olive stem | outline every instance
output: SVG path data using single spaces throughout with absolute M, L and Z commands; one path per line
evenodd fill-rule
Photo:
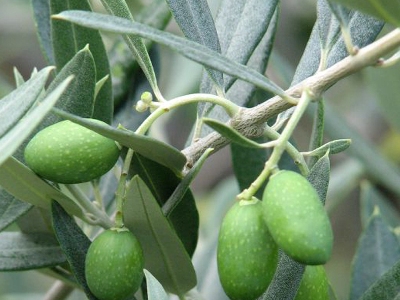
M 188 104 L 202 102 L 207 102 L 219 105 L 224 108 L 230 117 L 234 116 L 238 112 L 240 107 L 234 103 L 225 98 L 218 96 L 210 94 L 196 93 L 197 94 L 192 94 L 181 96 L 165 102 L 161 102 L 159 105 L 151 114 L 140 126 L 136 131 L 137 134 L 145 134 L 146 132 L 154 122 L 157 119 L 162 115 L 166 113 L 175 108 Z
M 75 198 L 82 207 L 86 212 L 91 214 L 92 215 L 98 220 L 98 224 L 105 228 L 109 228 L 113 225 L 110 219 L 106 213 L 91 202 L 91 200 L 84 194 L 80 188 L 76 185 L 67 184 L 65 186 L 68 190 Z
M 126 155 L 118 184 L 115 201 L 116 201 L 115 227 L 120 228 L 124 227 L 123 216 L 123 207 L 125 200 L 126 186 L 126 182 L 131 162 L 134 152 L 133 150 L 129 148 Z
M 264 182 L 270 175 L 278 170 L 278 163 L 282 155 L 287 148 L 288 142 L 291 136 L 297 125 L 304 113 L 307 107 L 313 98 L 311 92 L 306 88 L 305 88 L 299 101 L 292 115 L 282 133 L 277 140 L 274 148 L 270 157 L 265 164 L 264 169 L 250 186 L 237 196 L 237 200 L 250 200 L 260 188 Z

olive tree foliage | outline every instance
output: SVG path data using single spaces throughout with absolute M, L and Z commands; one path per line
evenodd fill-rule
M 140 240 L 145 260 L 145 279 L 135 299 L 166 299 L 175 294 L 181 299 L 227 299 L 219 283 L 215 259 L 218 231 L 222 216 L 237 200 L 260 197 L 271 172 L 279 168 L 298 171 L 313 185 L 328 211 L 339 205 L 345 194 L 360 187 L 361 218 L 363 230 L 353 259 L 349 299 L 394 299 L 400 291 L 400 248 L 396 228 L 400 223 L 400 218 L 391 200 L 400 198 L 400 170 L 355 130 L 331 106 L 325 92 L 338 82 L 368 67 L 372 77 L 376 68 L 387 68 L 386 78 L 374 80 L 383 98 L 381 104 L 392 127 L 398 129 L 399 93 L 391 93 L 398 77 L 395 70 L 400 44 L 400 3 L 396 1 L 316 0 L 316 20 L 298 66 L 292 71 L 281 65 L 281 73 L 293 73 L 286 90 L 265 75 L 270 62 L 281 9 L 279 0 L 222 0 L 214 17 L 206 0 L 151 0 L 133 15 L 124 0 L 100 0 L 103 10 L 93 11 L 88 0 L 32 0 L 38 39 L 49 67 L 33 71 L 30 78 L 25 79 L 16 71 L 16 88 L 0 101 L 0 270 L 4 272 L 36 269 L 55 279 L 55 285 L 45 299 L 63 299 L 74 289 L 80 290 L 90 299 L 96 299 L 87 286 L 84 267 L 86 253 L 94 237 L 104 230 L 113 227 L 117 211 L 122 213 L 124 225 Z M 93 182 L 73 185 L 50 182 L 38 176 L 25 163 L 23 153 L 26 143 L 40 130 L 65 118 L 116 141 L 121 148 L 121 157 L 114 169 Z M 223 182 L 210 191 L 213 204 L 203 235 L 199 237 L 200 215 L 191 184 L 209 157 L 224 147 L 230 147 L 235 181 Z M 203 67 L 202 76 L 195 83 L 196 91 L 167 100 L 158 83 L 159 62 L 157 45 L 162 45 Z M 161 116 L 171 114 L 179 107 L 196 104 L 196 117 L 183 149 L 178 149 L 153 135 L 151 130 Z M 277 268 L 269 287 L 259 299 L 294 299 L 306 266 L 293 260 L 281 250 Z M 292 134 L 303 115 L 313 120 L 312 130 L 308 133 L 309 149 L 298 149 Z M 347 155 L 345 166 L 331 168 L 330 156 L 344 151 Z M 179 25 L 182 36 L 164 30 L 172 19 Z M 328 187 L 338 195 L 336 203 L 326 202 Z M 335 286 L 330 286 L 330 297 L 335 300 Z M 93 123 L 88 118 L 99 119 L 108 124 Z M 19 229 L 10 232 L 10 224 Z

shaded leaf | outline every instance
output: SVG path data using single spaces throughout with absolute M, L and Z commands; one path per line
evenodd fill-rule
M 27 167 L 11 156 L 0 167 L 0 186 L 9 193 L 15 197 L 30 204 L 50 210 L 50 203 L 51 199 L 58 201 L 68 212 L 78 217 L 82 217 L 82 211 L 73 201 L 64 194 L 40 178 Z
M 314 113 L 313 122 L 312 132 L 310 138 L 309 147 L 310 151 L 320 147 L 321 146 L 323 142 L 324 132 L 324 101 L 325 100 L 321 99 L 317 102 L 317 107 Z M 315 164 L 318 159 L 318 157 L 310 157 L 309 161 L 308 162 L 310 167 L 311 167 Z M 326 149 L 322 154 L 321 156 L 326 153 Z
M 166 0 L 173 14 L 174 18 L 178 24 L 185 36 L 189 39 L 205 46 L 216 52 L 221 53 L 221 49 L 217 32 L 212 15 L 206 0 Z M 217 70 L 211 69 L 206 69 L 214 82 L 218 85 L 221 90 L 223 90 L 223 74 Z
M 55 65 L 51 36 L 50 5 L 50 0 L 32 0 L 33 14 L 37 30 L 36 30 L 41 48 L 43 54 L 47 62 L 51 65 Z
M 116 129 L 105 124 L 99 124 L 87 119 L 81 118 L 67 113 L 60 110 L 55 110 L 56 113 L 64 118 L 86 127 L 98 133 L 114 140 L 121 144 L 134 150 L 142 155 L 163 165 L 174 171 L 178 175 L 181 173 L 182 169 L 186 162 L 186 158 L 181 152 L 169 145 L 147 136 L 136 134 L 131 131 L 123 129 Z
M 352 266 L 352 281 L 350 293 L 350 299 L 359 299 L 368 288 L 386 272 L 398 261 L 400 260 L 400 245 L 397 237 L 394 233 L 383 220 L 381 216 L 378 208 L 376 208 L 360 238 Z
M 147 290 L 148 300 L 167 300 L 169 299 L 168 295 L 165 291 L 161 284 L 150 272 L 145 269 L 144 268 L 144 272 L 146 279 Z
M 368 181 L 364 180 L 360 185 L 360 210 L 361 222 L 364 228 L 367 226 L 368 222 L 372 215 L 375 208 L 378 207 L 382 218 L 390 227 L 394 228 L 399 226 L 400 222 L 400 214 L 395 206 L 392 202 L 388 200 L 385 196 L 381 194 L 373 184 Z
M 4 230 L 8 226 L 16 220 L 21 216 L 25 214 L 28 210 L 32 208 L 30 204 L 20 201 L 16 199 L 5 191 L 0 189 L 0 231 Z
M 263 148 L 263 145 L 258 144 L 258 143 L 247 138 L 231 127 L 228 126 L 221 122 L 211 119 L 207 118 L 203 118 L 203 122 L 218 132 L 223 136 L 227 138 L 232 142 L 236 143 L 244 147 L 255 148 Z
M 32 109 L 28 114 L 0 139 L 0 168 L 2 167 L 2 163 L 10 157 L 21 145 L 25 140 L 35 129 L 45 117 L 51 109 L 56 103 L 60 98 L 69 85 L 73 77 L 68 77 L 63 81 L 51 92 L 41 101 L 39 105 Z
M 57 18 L 67 20 L 83 26 L 96 28 L 107 31 L 125 34 L 136 34 L 172 48 L 176 51 L 192 60 L 204 65 L 210 67 L 252 83 L 257 86 L 270 91 L 278 95 L 283 95 L 284 91 L 279 87 L 263 75 L 252 69 L 232 61 L 200 44 L 190 41 L 172 34 L 149 27 L 145 25 L 112 16 L 108 16 L 100 14 L 77 11 L 65 11 L 53 17 Z
M 400 26 L 400 2 L 397 0 L 370 0 L 366 1 L 362 0 L 328 0 L 334 2 L 339 3 L 349 8 L 361 11 L 383 20 L 396 26 Z
M 196 285 L 196 275 L 193 266 L 187 253 L 178 237 L 163 214 L 156 200 L 144 182 L 136 175 L 130 182 L 128 188 L 124 212 L 125 225 L 132 231 L 141 243 L 145 257 L 145 268 L 151 272 L 161 283 L 166 290 L 181 296 Z
M 16 271 L 42 268 L 54 266 L 64 263 L 66 259 L 57 242 L 53 235 L 49 234 L 38 233 L 26 234 L 18 232 L 2 232 L 0 235 L 0 271 Z
M 157 94 L 159 93 L 156 76 L 146 47 L 142 39 L 134 33 L 124 35 L 124 39 L 136 60 L 139 65 L 146 76 L 155 93 Z M 128 6 L 124 0 L 101 0 L 102 4 L 107 10 L 111 14 L 123 18 L 129 21 L 133 21 L 133 18 Z
M 53 201 L 51 207 L 54 230 L 58 241 L 65 254 L 77 281 L 82 286 L 87 297 L 90 299 L 96 300 L 97 299 L 90 291 L 85 278 L 85 262 L 86 254 L 91 243 L 91 242 L 74 220 L 57 202 Z
M 150 190 L 160 207 L 169 199 L 181 182 L 181 180 L 177 177 L 167 168 L 138 154 L 134 154 L 131 164 L 129 176 L 133 176 L 138 175 L 144 182 Z M 190 190 L 187 190 L 185 194 L 183 195 L 179 205 L 175 206 L 173 211 L 169 212 L 168 219 L 184 245 L 187 252 L 192 256 L 197 245 L 199 222 L 199 217 L 194 198 Z
M 47 67 L 42 70 L 26 82 L 22 84 L 16 89 L 6 96 L 0 100 L 0 138 L 6 134 L 28 111 L 32 106 L 40 94 L 42 92 L 47 80 L 50 73 L 54 68 L 51 67 Z

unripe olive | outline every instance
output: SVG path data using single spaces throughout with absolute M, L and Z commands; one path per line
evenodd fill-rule
M 47 127 L 36 134 L 27 145 L 25 149 L 25 160 L 28 166 L 36 173 L 46 179 L 59 183 L 64 183 L 69 184 L 86 182 L 97 178 L 109 171 L 115 164 L 119 156 L 120 150 L 114 141 L 73 122 L 66 120 Z M 92 121 L 105 124 L 97 119 Z
M 99 300 L 123 300 L 137 291 L 143 279 L 143 273 L 144 261 L 142 249 L 137 239 L 131 232 L 126 229 L 111 229 L 103 232 L 93 241 L 88 250 L 85 263 L 85 277 L 90 290 Z
M 329 300 L 329 284 L 326 273 L 325 268 L 321 265 L 316 266 L 307 266 L 304 273 L 298 290 L 296 295 L 295 300 Z
M 280 171 L 272 176 L 265 189 L 263 197 L 263 202 L 264 214 L 267 225 L 274 239 L 280 248 L 288 255 L 295 260 L 301 263 L 311 265 L 325 264 L 331 255 L 333 240 L 333 235 L 329 219 L 316 191 L 306 178 L 295 172 L 291 171 Z
M 264 221 L 261 202 L 257 200 L 246 201 L 246 199 L 236 203 L 227 213 L 223 220 L 219 235 L 217 254 L 218 271 L 221 283 L 225 292 L 231 299 L 238 300 L 249 300 L 258 298 L 267 288 L 275 272 L 278 258 L 278 251 L 277 246 L 272 238 Z

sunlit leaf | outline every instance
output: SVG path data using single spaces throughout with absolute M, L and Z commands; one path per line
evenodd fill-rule
M 148 300 L 167 300 L 169 299 L 168 295 L 165 291 L 161 284 L 150 272 L 145 269 L 144 268 L 144 272 L 146 279 L 147 290 Z

